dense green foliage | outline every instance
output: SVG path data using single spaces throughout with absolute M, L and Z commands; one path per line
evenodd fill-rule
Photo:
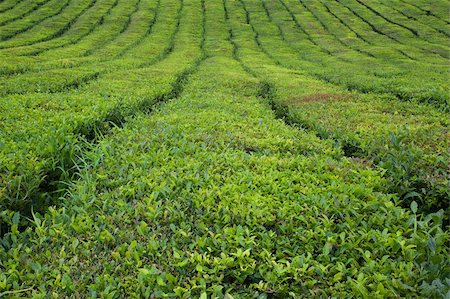
M 436 298 L 450 295 L 450 272 L 448 219 L 450 194 L 449 39 L 448 1 L 375 1 L 345 0 L 334 1 L 290 0 L 264 1 L 236 0 L 2 0 L 0 10 L 0 297 L 136 297 L 171 298 L 406 297 Z

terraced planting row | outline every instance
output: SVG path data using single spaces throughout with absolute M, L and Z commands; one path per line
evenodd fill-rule
M 442 297 L 450 292 L 448 215 L 450 192 L 450 134 L 448 88 L 448 17 L 441 12 L 449 3 L 438 0 L 434 6 L 403 0 L 396 5 L 384 0 L 369 2 L 354 0 L 325 1 L 137 0 L 4 1 L 0 1 L 0 236 L 0 297 L 149 297 L 153 298 L 424 297 Z
M 431 102 L 443 109 L 448 108 L 447 71 L 443 58 L 437 55 L 432 55 L 422 50 L 419 57 L 420 61 L 412 60 L 406 56 L 398 59 L 401 51 L 394 57 L 386 52 L 386 42 L 389 46 L 396 47 L 392 40 L 383 41 L 381 50 L 375 55 L 372 50 L 368 51 L 363 48 L 381 49 L 379 45 L 375 45 L 369 40 L 383 40 L 378 36 L 387 37 L 374 31 L 375 35 L 365 39 L 337 15 L 338 11 L 333 12 L 325 4 L 318 8 L 313 9 L 311 4 L 303 4 L 302 15 L 290 9 L 288 2 L 279 1 L 275 3 L 276 14 L 285 13 L 276 19 L 288 21 L 291 16 L 293 23 L 286 22 L 285 29 L 278 23 L 279 30 L 283 39 L 287 39 L 292 48 L 294 41 L 302 52 L 309 51 L 308 56 L 313 55 L 323 64 L 325 59 L 327 64 L 324 68 L 317 65 L 317 61 L 313 64 L 302 64 L 303 68 L 308 69 L 310 73 L 322 79 L 344 85 L 349 88 L 367 92 L 371 91 L 392 93 L 403 99 L 415 98 L 422 101 Z M 297 29 L 291 41 L 284 31 L 292 29 L 294 24 L 304 34 L 299 36 Z M 298 20 L 309 20 L 309 24 L 317 22 L 317 26 L 308 28 Z M 430 51 L 446 43 L 432 44 L 428 42 L 426 45 Z M 270 20 L 272 17 L 269 4 L 263 4 L 264 9 Z M 357 39 L 348 39 L 342 35 L 346 32 L 352 35 L 356 33 Z M 71 51 L 60 50 L 55 57 L 60 57 L 66 53 L 70 55 Z M 371 32 L 370 27 L 364 28 L 367 23 L 359 24 L 365 32 Z M 364 43 L 356 47 L 351 45 L 361 41 L 360 37 L 364 39 Z M 353 11 L 341 5 L 339 9 L 346 9 L 347 16 Z M 428 82 L 424 82 L 423 78 L 424 74 L 433 79 Z M 404 45 L 408 51 L 418 51 L 413 47 Z M 399 67 L 392 67 L 392 61 L 398 61 Z M 82 53 L 77 45 L 73 50 Z M 417 38 L 410 38 L 412 42 L 416 42 Z M 265 19 L 261 26 L 267 24 Z M 442 51 L 448 51 L 448 47 Z M 14 65 L 16 69 L 21 67 Z M 320 16 L 315 10 L 321 13 Z M 412 77 L 417 73 L 416 78 Z

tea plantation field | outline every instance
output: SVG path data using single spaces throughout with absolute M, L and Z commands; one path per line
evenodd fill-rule
M 450 298 L 450 289 L 450 0 L 0 0 L 0 297 L 65 298 L 413 298 Z

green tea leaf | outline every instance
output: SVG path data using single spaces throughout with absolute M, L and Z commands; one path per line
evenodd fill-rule
M 435 253 L 436 251 L 436 244 L 434 238 L 430 238 L 427 243 L 428 247 L 432 253 Z
M 410 206 L 413 213 L 416 214 L 418 206 L 416 201 L 412 201 Z

